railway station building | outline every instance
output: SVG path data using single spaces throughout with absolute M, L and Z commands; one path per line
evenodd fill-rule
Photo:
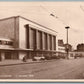
M 56 32 L 51 29 L 48 28 L 37 23 L 25 18 L 21 16 L 16 16 L 12 17 L 6 18 L 0 20 L 0 60 L 13 59 L 23 59 L 23 58 L 26 54 L 27 58 L 27 59 L 31 59 L 35 56 L 39 57 L 40 56 L 48 55 L 52 56 L 55 52 L 56 54 Z

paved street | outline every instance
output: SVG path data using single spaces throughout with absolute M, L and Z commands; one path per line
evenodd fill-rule
M 67 60 L 67 59 L 54 60 L 50 62 L 32 63 L 34 64 L 24 64 L 8 66 L 0 66 L 0 79 L 7 79 L 5 78 L 9 79 L 13 79 L 11 78 L 18 79 L 16 78 L 21 79 L 83 79 L 84 75 L 83 77 L 84 69 L 84 58 L 78 58 L 76 59 L 71 59 Z

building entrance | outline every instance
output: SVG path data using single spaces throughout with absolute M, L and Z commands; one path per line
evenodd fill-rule
M 5 59 L 11 59 L 11 52 L 5 52 Z
M 1 55 L 1 51 L 0 54 L 0 61 L 2 61 Z

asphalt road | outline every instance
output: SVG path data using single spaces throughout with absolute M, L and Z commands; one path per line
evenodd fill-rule
M 83 74 L 84 76 L 84 58 L 78 58 L 76 59 L 71 59 L 67 60 L 67 59 L 54 60 L 50 62 L 45 62 L 30 64 L 15 65 L 11 66 L 0 66 L 0 79 L 82 79 L 84 78 Z

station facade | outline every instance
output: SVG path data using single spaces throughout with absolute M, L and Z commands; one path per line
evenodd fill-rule
M 15 17 L 11 17 L 3 19 L 0 20 L 0 58 L 1 60 L 10 59 L 24 59 L 22 58 L 26 55 L 28 59 L 32 59 L 35 56 L 46 56 L 44 55 L 52 56 L 55 52 L 56 54 L 56 32 L 48 28 L 37 23 L 25 18 L 21 16 L 13 16 Z

